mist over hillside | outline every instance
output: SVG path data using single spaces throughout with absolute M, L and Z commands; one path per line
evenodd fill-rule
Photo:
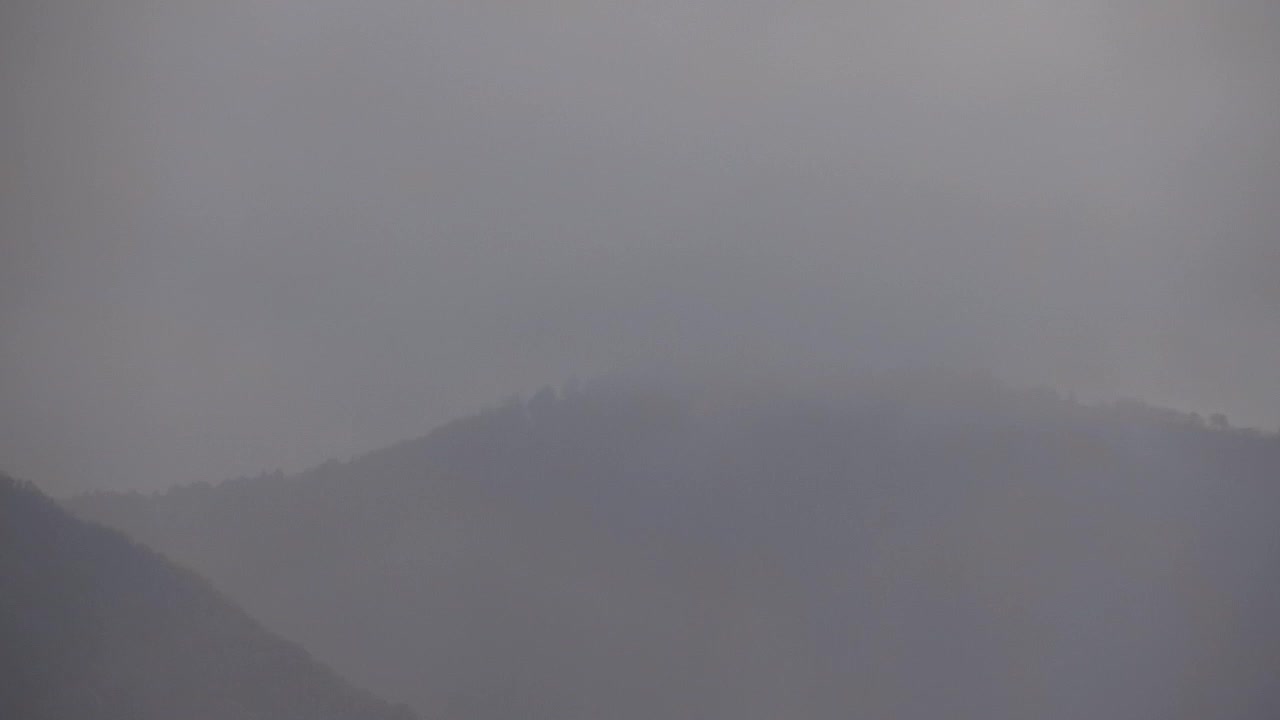
M 0 717 L 15 720 L 374 720 L 413 720 L 408 709 L 392 707 L 356 690 L 296 646 L 267 631 L 195 575 L 115 532 L 73 517 L 32 486 L 0 475 Z
M 1280 719 L 1280 122 L 1280 0 L 517 0 L 0 0 L 0 467 L 39 486 L 0 486 L 0 720 L 329 720 L 397 717 L 396 702 L 431 720 L 1252 720 Z
M 798 373 L 862 363 L 879 368 L 929 361 L 1106 398 L 1131 396 L 1273 430 L 1280 428 L 1278 248 L 1280 4 L 1272 0 L 859 0 L 647 0 L 508 2 L 341 0 L 4 0 L 0 9 L 0 417 L 3 466 L 58 495 L 98 489 L 149 489 L 283 468 L 287 473 L 425 432 L 503 395 L 550 382 L 688 361 L 735 372 L 745 364 Z
M 117 527 L 206 575 L 258 619 L 385 698 L 408 701 L 424 715 L 481 720 L 509 718 L 1157 718 L 1266 718 L 1280 713 L 1274 669 L 1280 665 L 1280 573 L 1274 565 L 1280 534 L 1280 438 L 1137 403 L 1086 406 L 1047 390 L 1012 390 L 981 377 L 887 373 L 870 382 L 810 387 L 663 380 L 605 381 L 535 394 L 442 427 L 424 438 L 305 472 L 183 487 L 152 495 L 104 493 L 69 500 L 75 513 Z

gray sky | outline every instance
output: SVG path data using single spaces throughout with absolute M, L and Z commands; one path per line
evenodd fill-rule
M 1266 0 L 816 2 L 511 2 L 11 0 L 0 14 L 0 466 L 56 490 L 156 486 L 298 467 L 378 447 L 540 383 L 667 363 L 812 374 L 850 365 L 953 364 L 1094 396 L 1124 394 L 1274 430 L 1280 423 L 1280 81 L 1280 4 Z

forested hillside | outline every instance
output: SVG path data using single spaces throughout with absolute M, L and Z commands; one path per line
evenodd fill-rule
M 409 710 L 395 708 L 354 689 L 295 645 L 265 630 L 198 577 L 114 531 L 75 518 L 29 485 L 0 475 L 0 719 L 29 720 L 412 720 Z
M 978 378 L 896 377 L 822 393 L 693 383 L 606 383 L 537 395 L 444 427 L 425 438 L 303 473 L 178 488 L 156 495 L 103 494 L 72 500 L 74 511 L 117 527 L 199 569 L 258 618 L 376 692 L 467 720 L 522 718 L 1116 718 L 1259 718 L 1279 716 L 1280 608 L 1280 439 L 1134 403 L 1089 407 L 1046 391 L 1012 391 Z

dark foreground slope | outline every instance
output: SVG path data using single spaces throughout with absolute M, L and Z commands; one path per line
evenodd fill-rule
M 298 475 L 184 488 L 153 496 L 105 495 L 74 500 L 75 510 L 126 530 L 203 571 L 257 616 L 375 691 L 468 720 L 520 718 L 939 718 L 1280 718 L 1280 441 L 1141 406 L 1086 407 L 1045 392 L 1013 392 L 978 381 L 908 377 L 827 394 L 682 385 L 605 385 L 559 394 L 548 392 L 446 427 L 426 438 Z
M 351 688 L 295 645 L 271 634 L 211 589 L 204 581 L 114 531 L 78 520 L 30 486 L 0 475 L 0 717 L 16 720 L 409 720 L 413 715 L 375 700 Z

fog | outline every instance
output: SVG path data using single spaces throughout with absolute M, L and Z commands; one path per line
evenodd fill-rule
M 1274 360 L 1280 353 L 1280 210 L 1273 197 L 1280 175 L 1279 9 L 1274 2 L 883 2 L 390 2 L 12 0 L 0 12 L 0 454 L 7 469 L 55 491 L 147 487 L 302 467 L 378 447 L 544 382 L 662 365 L 811 377 L 846 367 L 940 366 L 988 370 L 1016 382 L 1044 383 L 1088 397 L 1131 396 L 1274 430 L 1280 419 Z
M 462 720 L 757 718 L 1280 718 L 1280 576 L 1274 568 L 1280 540 L 1280 237 L 1280 4 L 1269 0 L 1006 0 L 883 2 L 379 0 L 9 0 L 0 4 L 0 638 L 0 714 L 26 718 L 455 718 Z

